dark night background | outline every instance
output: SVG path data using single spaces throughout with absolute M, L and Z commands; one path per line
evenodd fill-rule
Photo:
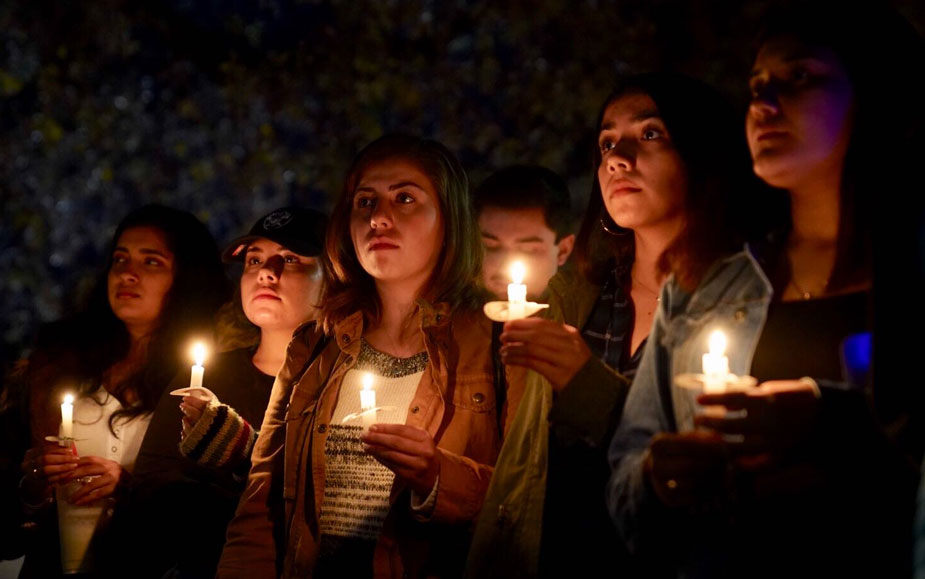
M 104 260 L 102 253 L 118 221 L 132 208 L 151 200 L 189 210 L 206 222 L 220 244 L 245 231 L 258 216 L 289 202 L 327 209 L 355 151 L 384 132 L 398 129 L 440 139 L 459 155 L 475 184 L 500 166 L 516 162 L 542 163 L 568 177 L 577 208 L 587 197 L 596 111 L 619 73 L 659 69 L 679 70 L 717 85 L 744 111 L 752 35 L 769 1 L 563 0 L 499 3 L 483 1 L 211 0 L 117 1 L 0 1 L 0 276 L 0 361 L 8 362 L 25 352 L 39 324 L 62 316 L 85 294 Z M 925 3 L 905 0 L 893 4 L 923 32 Z

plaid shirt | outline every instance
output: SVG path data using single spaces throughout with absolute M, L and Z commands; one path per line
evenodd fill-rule
M 630 270 L 628 266 L 617 266 L 606 281 L 582 331 L 582 335 L 595 356 L 608 366 L 629 379 L 633 378 L 646 342 L 641 343 L 634 354 L 630 354 L 631 337 L 634 321 L 634 305 L 627 291 L 630 278 Z

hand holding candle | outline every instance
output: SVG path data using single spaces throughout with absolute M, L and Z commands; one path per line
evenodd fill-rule
M 203 386 L 204 366 L 204 362 L 207 352 L 206 346 L 201 342 L 196 342 L 192 348 L 192 355 L 194 363 L 191 369 L 191 375 L 189 387 L 172 390 L 169 395 L 184 397 L 192 397 L 204 402 L 208 402 L 215 398 L 215 394 Z
M 726 355 L 727 339 L 724 333 L 719 330 L 714 330 L 710 335 L 708 341 L 708 351 L 702 355 L 702 373 L 683 373 L 675 376 L 674 382 L 677 386 L 703 392 L 705 394 L 721 394 L 732 390 L 736 391 L 753 387 L 757 382 L 752 376 L 739 376 L 730 372 L 729 360 Z
M 483 310 L 487 317 L 493 321 L 504 322 L 526 318 L 543 309 L 548 307 L 548 304 L 540 304 L 527 301 L 527 288 L 523 281 L 526 274 L 526 269 L 523 263 L 519 261 L 514 261 L 510 268 L 512 283 L 508 284 L 508 301 L 492 301 L 485 304 Z

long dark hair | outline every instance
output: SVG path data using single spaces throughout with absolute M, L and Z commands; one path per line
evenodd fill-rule
M 921 159 L 924 116 L 921 111 L 925 91 L 922 77 L 909 69 L 910 63 L 925 62 L 925 52 L 921 39 L 910 24 L 889 8 L 872 3 L 861 4 L 821 2 L 789 3 L 770 9 L 763 19 L 762 29 L 755 40 L 754 54 L 769 41 L 779 38 L 792 38 L 808 46 L 831 49 L 845 68 L 854 92 L 855 105 L 851 134 L 842 172 L 837 257 L 828 288 L 835 290 L 871 280 L 873 269 L 873 232 L 877 221 L 893 223 L 879 233 L 886 233 L 915 212 L 902 210 L 898 204 L 884 203 L 882 195 L 887 192 L 903 194 L 905 188 L 913 185 L 909 176 Z M 776 274 L 775 285 L 787 285 L 790 274 L 786 260 L 782 260 Z M 889 127 L 889 145 L 885 144 L 883 114 L 899 119 Z M 921 201 L 913 199 L 909 209 Z
M 694 79 L 667 73 L 651 73 L 624 77 L 604 102 L 597 117 L 595 128 L 600 130 L 606 110 L 614 101 L 631 94 L 645 94 L 653 100 L 675 147 L 684 163 L 688 178 L 688 188 L 684 200 L 684 222 L 682 230 L 659 259 L 658 266 L 663 276 L 672 271 L 683 288 L 694 289 L 709 266 L 719 257 L 735 248 L 756 229 L 766 228 L 754 206 L 761 201 L 765 191 L 751 173 L 747 146 L 739 117 L 729 103 L 715 90 Z M 593 283 L 602 283 L 616 263 L 629 267 L 634 257 L 634 237 L 632 231 L 619 227 L 609 215 L 603 202 L 597 171 L 603 159 L 596 138 L 592 161 L 594 177 L 589 201 L 576 242 L 575 257 L 581 271 Z
M 447 302 L 453 307 L 474 306 L 483 298 L 477 286 L 482 262 L 481 243 L 469 196 L 467 176 L 458 160 L 445 146 L 436 141 L 407 135 L 392 134 L 381 137 L 368 145 L 357 155 L 348 171 L 342 191 L 332 212 L 326 238 L 326 252 L 324 256 L 325 280 L 320 315 L 325 331 L 330 331 L 336 323 L 357 310 L 362 310 L 369 319 L 377 319 L 380 311 L 379 297 L 372 278 L 359 263 L 350 234 L 350 217 L 355 190 L 365 171 L 375 164 L 397 160 L 411 162 L 428 176 L 436 190 L 444 226 L 443 246 L 436 267 L 421 296 L 435 302 Z
M 49 407 L 57 407 L 47 398 L 63 381 L 80 386 L 85 393 L 95 391 L 102 383 L 105 371 L 129 354 L 130 337 L 124 323 L 115 316 L 109 304 L 107 278 L 116 244 L 124 231 L 137 227 L 153 227 L 163 233 L 167 244 L 174 256 L 174 277 L 156 328 L 148 344 L 145 362 L 131 374 L 116 384 L 109 384 L 109 391 L 127 406 L 110 417 L 110 427 L 118 416 L 131 418 L 154 410 L 164 388 L 186 361 L 189 341 L 195 337 L 210 338 L 214 313 L 229 296 L 229 289 L 214 239 L 202 223 L 190 213 L 159 205 L 146 205 L 130 213 L 118 226 L 110 244 L 107 261 L 84 310 L 69 318 L 40 328 L 38 341 L 28 365 L 33 414 L 47 412 Z M 127 405 L 129 397 L 135 402 Z

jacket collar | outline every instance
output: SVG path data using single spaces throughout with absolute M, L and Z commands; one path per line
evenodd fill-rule
M 693 316 L 714 309 L 720 300 L 727 299 L 729 295 L 736 295 L 738 300 L 745 302 L 759 302 L 770 301 L 773 294 L 773 287 L 752 252 L 750 247 L 746 245 L 743 250 L 718 261 L 712 266 L 691 297 L 686 309 Z

